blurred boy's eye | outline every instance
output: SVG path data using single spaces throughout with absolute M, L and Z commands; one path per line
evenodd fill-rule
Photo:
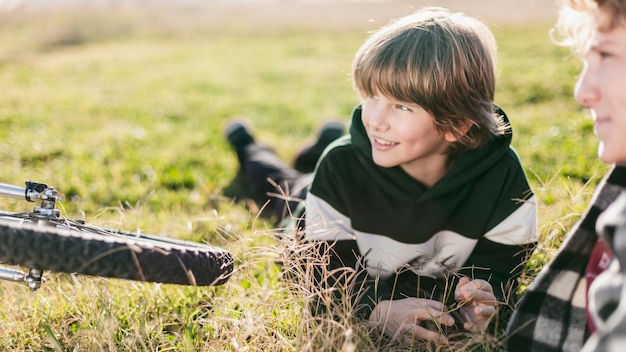
M 605 51 L 600 51 L 598 53 L 601 59 L 607 59 L 612 57 L 613 55 L 612 53 Z
M 396 108 L 403 111 L 408 111 L 408 112 L 412 111 L 409 107 L 402 105 L 396 105 Z

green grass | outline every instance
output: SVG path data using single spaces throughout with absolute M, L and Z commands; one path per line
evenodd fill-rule
M 49 273 L 45 286 L 35 294 L 16 284 L 0 281 L 0 345 L 13 350 L 171 350 L 198 351 L 403 350 L 399 345 L 373 334 L 368 327 L 345 316 L 340 323 L 313 317 L 302 311 L 308 289 L 285 282 L 276 263 L 290 244 L 275 241 L 269 226 L 244 206 L 221 195 L 237 170 L 236 159 L 222 135 L 223 126 L 234 117 L 244 116 L 254 124 L 258 139 L 272 144 L 287 161 L 311 137 L 324 119 L 346 119 L 358 99 L 351 86 L 349 73 L 352 56 L 367 34 L 362 30 L 314 30 L 293 28 L 262 30 L 217 29 L 194 22 L 190 27 L 156 24 L 160 22 L 121 11 L 112 13 L 50 16 L 0 16 L 0 182 L 20 185 L 26 180 L 44 181 L 57 187 L 67 197 L 63 205 L 67 216 L 128 229 L 204 241 L 229 249 L 236 257 L 236 272 L 228 283 L 222 287 L 199 288 L 149 284 Z M 510 117 L 514 130 L 514 142 L 539 200 L 540 245 L 525 274 L 524 282 L 530 281 L 540 267 L 553 255 L 564 235 L 579 216 L 606 167 L 597 160 L 591 121 L 573 99 L 573 88 L 580 63 L 565 50 L 549 42 L 549 24 L 523 27 L 494 27 L 501 51 L 497 100 Z M 494 340 L 484 336 L 467 343 L 467 349 L 497 350 L 499 336 Z M 0 207 L 15 210 L 29 209 L 30 204 L 2 199 Z

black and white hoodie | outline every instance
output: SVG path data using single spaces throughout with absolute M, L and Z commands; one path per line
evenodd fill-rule
M 354 295 L 358 316 L 367 317 L 378 300 L 417 297 L 437 299 L 452 303 L 455 278 L 461 275 L 489 280 L 499 300 L 505 300 L 516 288 L 515 280 L 537 241 L 536 204 L 518 157 L 510 145 L 512 134 L 493 136 L 486 145 L 457 156 L 451 170 L 432 187 L 427 187 L 410 176 L 400 167 L 384 168 L 373 163 L 370 143 L 361 120 L 361 109 L 357 108 L 353 114 L 349 134 L 334 142 L 327 150 L 318 164 L 313 182 L 306 197 L 306 221 L 305 240 L 320 243 L 331 249 L 328 269 L 353 268 L 361 273 L 355 283 L 360 295 Z M 327 284 L 333 278 L 317 278 Z M 497 112 L 506 120 L 504 112 L 497 108 Z

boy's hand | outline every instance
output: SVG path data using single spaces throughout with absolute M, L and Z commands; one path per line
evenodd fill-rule
M 421 322 L 430 321 L 434 321 L 436 325 L 452 326 L 455 322 L 451 315 L 447 313 L 447 307 L 440 302 L 432 300 L 420 298 L 407 298 L 403 299 L 388 301 L 380 301 L 374 308 L 369 318 L 369 322 L 375 325 L 387 335 L 393 337 L 399 337 L 409 344 L 419 339 L 435 342 L 445 343 L 447 338 L 439 332 L 430 330 L 420 325 Z
M 465 321 L 463 326 L 467 330 L 473 332 L 483 332 L 488 326 L 492 317 L 495 316 L 497 300 L 493 292 L 492 286 L 486 280 L 471 280 L 466 277 L 462 277 L 458 283 L 455 292 L 455 298 L 459 305 L 461 314 Z

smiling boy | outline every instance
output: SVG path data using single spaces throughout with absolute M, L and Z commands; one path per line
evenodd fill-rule
M 349 134 L 332 143 L 319 162 L 306 199 L 305 241 L 319 245 L 320 254 L 330 260 L 317 271 L 317 286 L 353 300 L 356 315 L 367 319 L 387 334 L 406 340 L 440 341 L 446 338 L 442 329 L 433 332 L 424 326 L 425 321 L 435 321 L 438 326 L 454 326 L 474 332 L 485 330 L 499 305 L 512 302 L 518 276 L 537 239 L 535 202 L 521 165 L 510 145 L 512 136 L 509 122 L 504 112 L 494 104 L 496 60 L 496 42 L 487 26 L 472 17 L 438 8 L 427 8 L 400 19 L 374 33 L 359 49 L 353 62 L 353 81 L 362 103 L 353 113 Z M 349 272 L 355 272 L 354 294 L 342 291 Z M 458 305 L 461 315 L 454 315 L 448 309 Z
M 362 103 L 353 111 L 348 135 L 338 138 L 324 150 L 313 174 L 304 174 L 286 165 L 271 148 L 257 143 L 245 124 L 235 121 L 226 130 L 227 138 L 237 152 L 242 176 L 253 198 L 268 215 L 279 220 L 294 211 L 294 219 L 287 218 L 307 248 L 315 248 L 314 259 L 302 258 L 312 266 L 314 294 L 310 294 L 312 310 L 334 312 L 334 303 L 351 303 L 351 313 L 370 322 L 386 334 L 410 342 L 414 340 L 441 341 L 450 336 L 443 330 L 483 332 L 502 305 L 504 311 L 516 298 L 517 279 L 537 240 L 536 204 L 519 159 L 511 147 L 512 132 L 506 113 L 494 104 L 497 47 L 492 33 L 485 24 L 471 17 L 439 8 L 426 8 L 395 21 L 371 35 L 359 49 L 353 61 L 352 79 Z M 298 210 L 305 209 L 304 221 L 294 209 L 297 199 L 304 199 Z M 440 328 L 427 328 L 430 322 Z M 291 197 L 280 199 L 281 193 Z

